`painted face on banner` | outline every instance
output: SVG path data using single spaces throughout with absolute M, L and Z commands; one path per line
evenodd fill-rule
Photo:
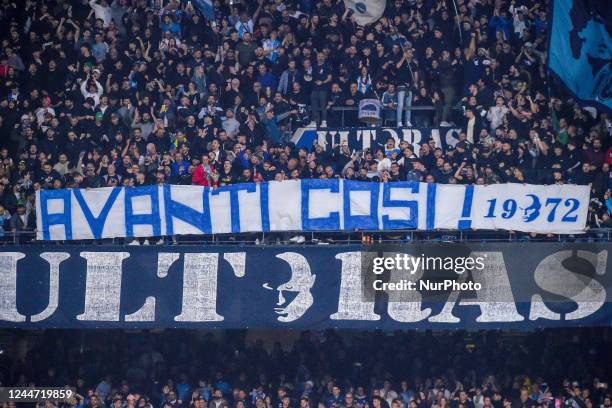
M 597 101 L 608 107 L 612 107 L 612 52 L 612 13 L 607 2 L 580 0 L 556 0 L 554 4 L 553 23 L 551 31 L 550 58 L 549 65 L 552 71 L 556 73 L 569 89 L 581 99 Z M 571 63 L 567 63 L 568 59 L 572 59 Z
M 303 316 L 306 311 L 311 307 L 314 301 L 311 291 L 317 276 L 311 273 L 309 264 L 304 256 L 293 252 L 288 252 L 275 256 L 287 262 L 291 269 L 291 275 L 288 281 L 279 285 L 275 290 L 278 292 L 278 299 L 276 303 L 275 312 L 278 316 L 278 320 L 282 322 L 292 322 Z M 267 282 L 262 286 L 269 290 L 273 290 Z
M 570 41 L 574 49 L 574 55 L 578 55 L 580 59 L 591 65 L 592 69 L 592 80 L 592 84 L 588 84 L 593 88 L 592 95 L 597 98 L 609 101 L 612 97 L 612 82 L 609 78 L 612 60 L 612 38 L 605 22 L 597 18 L 591 18 L 584 24 L 577 24 L 578 28 L 570 32 Z

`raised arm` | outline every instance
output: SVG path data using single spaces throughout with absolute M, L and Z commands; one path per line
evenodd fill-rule
M 465 162 L 462 162 L 460 166 L 456 171 L 454 175 L 454 179 L 455 177 L 457 180 L 461 180 L 464 178 L 461 175 L 461 171 L 465 166 Z
M 97 90 L 96 95 L 99 97 L 103 94 L 104 90 L 100 82 L 95 79 L 94 78 L 94 82 L 96 86 Z
M 75 44 L 75 49 L 77 49 L 78 45 L 78 43 L 77 45 L 80 35 L 80 28 L 78 24 L 76 24 L 71 18 L 65 21 L 65 22 L 71 25 L 75 30 L 74 38 Z
M 98 9 L 101 6 L 96 3 L 96 0 L 90 0 L 89 3 L 90 7 L 94 10 Z
M 539 136 L 536 136 L 535 141 L 538 148 L 544 155 L 548 155 L 548 153 L 549 147 L 547 143 L 541 140 Z
M 253 22 L 255 23 L 257 20 L 262 8 L 263 2 L 263 0 L 259 0 L 258 2 L 258 6 L 254 14 L 253 15 Z
M 111 83 L 112 73 L 109 73 L 107 76 L 105 84 L 106 92 L 109 93 L 111 92 Z
M 122 157 L 126 156 L 130 145 L 130 140 L 132 139 L 128 139 L 127 143 L 125 145 L 122 150 L 121 154 L 121 158 Z
M 62 17 L 58 26 L 56 30 L 56 36 L 59 36 L 60 33 L 64 23 L 65 19 L 66 18 Z
M 403 52 L 402 57 L 398 63 L 396 63 L 396 69 L 400 69 L 403 63 L 405 62 L 406 58 L 406 54 L 404 53 Z
M 472 32 L 471 34 L 471 38 L 469 46 L 465 56 L 467 60 L 471 60 L 474 56 L 476 52 L 476 33 Z
M 143 57 L 149 64 L 152 60 L 152 59 L 149 55 L 151 47 L 151 42 L 149 41 L 146 48 L 143 52 Z
M 135 109 L 134 114 L 132 120 L 131 127 L 133 128 L 137 128 L 140 120 L 140 115 L 138 109 Z
M 527 96 L 526 100 L 527 99 L 530 105 L 530 109 L 533 114 L 536 114 L 539 110 L 539 108 L 537 104 L 535 104 L 531 97 L 532 96 Z
M 508 106 L 508 107 L 513 115 L 518 118 L 520 117 L 520 113 L 514 107 L 512 101 L 509 101 Z
M 86 79 L 81 82 L 80 88 L 82 95 L 86 98 L 88 92 L 86 88 L 87 88 L 87 83 L 89 79 L 89 73 L 86 78 Z
M 157 121 L 157 117 L 155 115 L 153 106 L 151 106 L 150 113 L 154 123 L 158 122 Z

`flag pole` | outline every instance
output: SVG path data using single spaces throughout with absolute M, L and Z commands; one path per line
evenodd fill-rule
M 459 20 L 459 16 L 457 7 L 456 2 L 456 0 L 452 0 L 456 17 L 456 21 L 458 28 L 461 43 L 463 43 L 463 39 L 461 26 Z

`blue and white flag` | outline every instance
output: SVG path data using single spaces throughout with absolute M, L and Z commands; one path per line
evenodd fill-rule
M 345 6 L 353 11 L 353 15 L 357 23 L 362 26 L 374 23 L 382 17 L 386 6 L 386 0 L 344 0 Z
M 193 2 L 195 6 L 208 20 L 213 21 L 215 18 L 214 9 L 212 0 L 193 0 Z
M 553 8 L 553 20 L 551 32 L 549 68 L 565 85 L 576 97 L 584 103 L 592 103 L 603 109 L 612 110 L 612 9 L 609 2 L 597 0 L 555 0 Z

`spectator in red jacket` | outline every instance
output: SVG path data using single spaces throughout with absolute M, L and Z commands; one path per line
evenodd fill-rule
M 193 184 L 202 186 L 207 187 L 216 187 L 218 179 L 218 173 L 214 166 L 210 162 L 208 155 L 204 154 L 202 157 L 202 161 L 196 168 L 193 174 L 192 179 Z
M 605 163 L 612 165 L 612 147 L 609 147 L 606 152 Z

